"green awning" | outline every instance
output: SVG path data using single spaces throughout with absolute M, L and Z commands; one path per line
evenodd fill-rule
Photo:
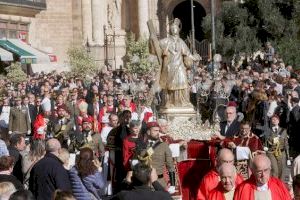
M 0 46 L 5 49 L 15 54 L 20 57 L 20 60 L 22 64 L 31 64 L 36 63 L 36 56 L 21 48 L 17 46 L 11 42 L 7 40 L 0 40 Z

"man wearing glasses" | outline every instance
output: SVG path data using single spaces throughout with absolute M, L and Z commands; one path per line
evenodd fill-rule
M 226 109 L 225 113 L 226 115 L 226 121 L 222 122 L 220 122 L 220 133 L 219 133 L 213 136 L 215 137 L 223 140 L 224 139 L 227 137 L 234 137 L 236 134 L 237 136 L 240 129 L 240 123 L 237 118 L 237 110 L 235 106 L 228 106 Z
M 247 180 L 242 183 L 236 190 L 234 196 L 234 200 L 287 200 L 291 200 L 291 197 L 285 185 L 281 180 L 271 176 L 271 160 L 265 155 L 261 154 L 254 157 L 251 167 L 253 173 L 251 177 Z

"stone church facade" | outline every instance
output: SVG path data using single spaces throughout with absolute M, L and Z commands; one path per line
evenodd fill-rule
M 147 25 L 148 20 L 152 18 L 156 29 L 158 37 L 162 38 L 167 36 L 169 21 L 174 18 L 173 11 L 177 6 L 185 2 L 190 2 L 190 0 L 46 0 L 47 5 L 47 9 L 40 12 L 33 17 L 13 16 L 0 13 L 0 21 L 3 19 L 14 21 L 24 21 L 28 26 L 28 41 L 32 46 L 45 51 L 56 54 L 58 58 L 58 62 L 63 63 L 67 63 L 67 49 L 73 46 L 84 46 L 87 50 L 94 58 L 99 67 L 107 63 L 114 68 L 119 68 L 123 63 L 122 59 L 126 52 L 125 45 L 126 34 L 132 32 L 138 37 L 147 37 L 149 33 Z M 194 0 L 194 2 L 202 7 L 206 15 L 210 13 L 210 0 Z M 221 0 L 216 0 L 217 11 L 220 6 Z M 190 13 L 185 14 L 190 15 Z

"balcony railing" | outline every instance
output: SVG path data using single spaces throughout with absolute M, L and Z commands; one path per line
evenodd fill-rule
M 0 0 L 0 5 L 14 6 L 30 8 L 41 10 L 45 10 L 46 8 L 46 0 Z

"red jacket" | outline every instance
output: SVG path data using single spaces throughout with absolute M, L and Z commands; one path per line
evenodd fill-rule
M 39 129 L 44 128 L 42 127 L 46 127 L 46 125 L 47 125 L 44 117 L 43 114 L 38 114 L 35 121 L 34 120 L 33 127 L 33 139 L 40 139 L 45 140 L 46 134 L 46 130 L 44 130 L 44 134 L 39 133 Z
M 237 187 L 234 196 L 234 200 L 255 200 L 254 193 L 256 189 L 256 184 L 255 177 L 252 175 L 250 178 Z M 274 177 L 270 177 L 269 181 L 268 182 L 268 186 L 271 191 L 272 200 L 290 200 L 292 199 L 286 187 L 282 181 Z
M 131 169 L 130 160 L 133 158 L 136 145 L 135 140 L 135 138 L 131 138 L 133 137 L 130 135 L 126 137 L 123 142 L 123 150 L 122 148 L 123 156 L 123 164 L 124 168 L 126 171 L 130 171 Z

